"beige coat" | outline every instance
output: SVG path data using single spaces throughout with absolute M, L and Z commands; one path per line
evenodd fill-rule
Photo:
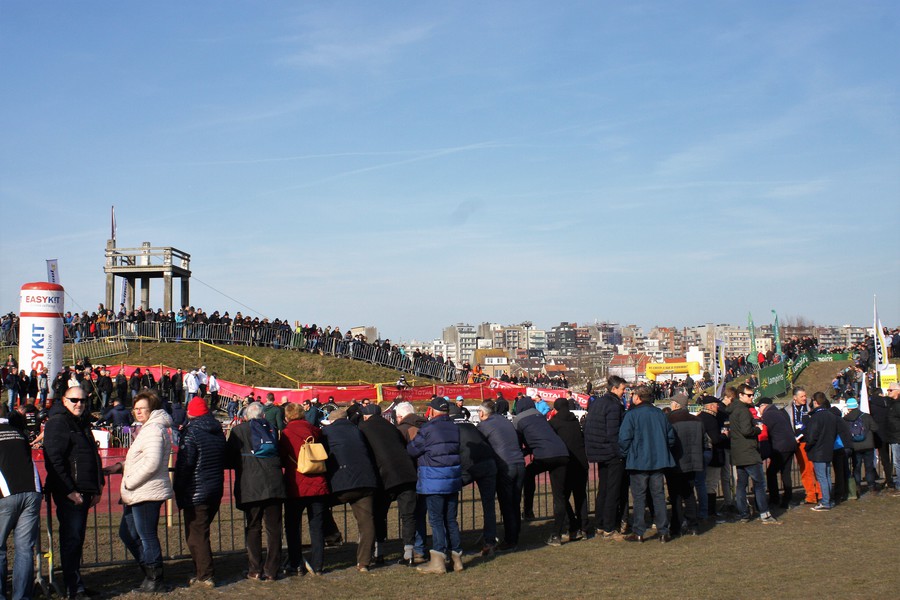
M 168 471 L 168 465 L 172 446 L 171 417 L 163 410 L 156 410 L 151 413 L 149 420 L 142 425 L 126 456 L 120 492 L 123 503 L 129 505 L 150 501 L 162 501 L 173 497 L 173 490 Z

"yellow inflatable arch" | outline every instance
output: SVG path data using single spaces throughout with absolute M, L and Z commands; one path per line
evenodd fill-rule
M 656 380 L 658 375 L 669 374 L 678 374 L 699 375 L 701 372 L 700 363 L 696 361 L 687 361 L 689 362 L 667 363 L 648 363 L 646 370 L 646 377 L 652 381 Z

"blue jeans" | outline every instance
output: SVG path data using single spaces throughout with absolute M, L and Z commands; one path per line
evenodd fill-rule
M 432 529 L 432 550 L 447 555 L 448 548 L 455 552 L 462 552 L 460 532 L 457 519 L 458 503 L 458 494 L 430 494 L 425 497 L 429 521 Z
M 163 501 L 149 501 L 125 506 L 120 526 L 119 535 L 126 547 L 140 564 L 158 568 L 163 565 L 160 543 L 157 530 L 160 512 Z
M 755 464 L 736 467 L 737 471 L 736 503 L 739 514 L 741 518 L 749 518 L 750 514 L 747 496 L 747 487 L 749 480 L 753 480 L 753 489 L 757 507 L 761 516 L 766 516 L 769 512 L 766 483 L 762 463 Z
M 425 545 L 427 534 L 426 524 L 427 516 L 426 496 L 417 493 L 417 499 L 415 511 L 416 535 L 415 533 L 414 551 L 416 555 L 425 556 Z
M 896 489 L 900 489 L 900 443 L 894 443 L 890 444 L 894 470 L 894 484 Z M 884 479 L 888 480 L 887 474 Z
M 65 587 L 65 593 L 69 596 L 73 596 L 84 589 L 80 571 L 81 566 L 88 514 L 90 510 L 90 504 L 93 498 L 92 494 L 83 494 L 84 502 L 80 505 L 76 505 L 65 496 L 54 494 L 53 500 L 57 507 L 57 511 L 60 552 L 60 560 Z
M 635 534 L 643 536 L 646 530 L 645 521 L 645 512 L 647 491 L 649 490 L 653 506 L 654 517 L 659 535 L 669 535 L 669 524 L 664 484 L 665 479 L 662 471 L 630 471 L 630 485 L 633 497 L 633 516 L 632 529 Z
M 34 577 L 34 550 L 39 534 L 39 519 L 42 496 L 39 492 L 24 492 L 0 498 L 0 598 L 9 598 L 13 600 L 30 599 L 32 595 L 32 589 Z M 12 595 L 6 586 L 8 568 L 7 559 L 7 538 L 14 531 L 15 556 L 13 570 Z
M 831 472 L 832 466 L 830 462 L 814 462 L 813 465 L 816 479 L 820 486 L 822 495 L 821 504 L 830 508 L 834 506 L 832 499 L 832 491 Z

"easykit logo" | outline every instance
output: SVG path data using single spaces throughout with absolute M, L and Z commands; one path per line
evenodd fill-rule
M 45 327 L 33 322 L 31 336 L 31 369 L 39 372 L 45 367 L 46 361 L 47 338 Z

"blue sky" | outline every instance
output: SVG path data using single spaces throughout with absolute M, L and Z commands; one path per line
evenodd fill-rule
M 39 2 L 4 0 L 0 6 L 0 204 L 0 310 L 16 310 L 20 284 L 45 278 L 45 259 L 58 257 L 69 308 L 92 310 L 104 295 L 103 257 L 111 204 L 116 206 L 119 246 L 174 246 L 192 254 L 192 305 L 338 326 L 375 325 L 391 339 L 432 338 L 451 322 L 532 322 L 547 328 L 563 320 L 658 324 L 745 323 L 749 311 L 763 324 L 773 309 L 824 324 L 870 324 L 875 293 L 883 323 L 900 323 L 900 69 L 900 4 L 893 2 L 392 2 Z M 161 307 L 161 285 L 156 285 L 150 303 Z

